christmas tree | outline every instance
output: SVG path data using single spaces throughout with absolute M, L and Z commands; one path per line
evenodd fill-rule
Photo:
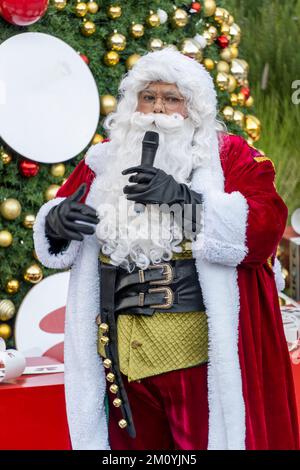
M 90 145 L 99 142 L 105 137 L 102 126 L 103 119 L 116 108 L 118 85 L 123 75 L 148 51 L 160 50 L 167 45 L 172 45 L 188 56 L 202 63 L 214 78 L 219 97 L 219 118 L 227 123 L 228 131 L 243 135 L 251 145 L 259 140 L 261 130 L 260 121 L 254 116 L 253 101 L 248 80 L 249 63 L 239 57 L 239 46 L 241 38 L 241 29 L 226 7 L 226 1 L 205 0 L 198 2 L 172 0 L 134 1 L 112 2 L 108 0 L 79 2 L 75 0 L 53 0 L 42 18 L 30 26 L 22 27 L 11 24 L 0 17 L 0 44 L 10 37 L 27 31 L 47 33 L 63 40 L 77 51 L 89 66 L 97 83 L 101 104 L 101 118 L 97 132 Z M 69 162 L 52 165 L 41 164 L 18 158 L 2 145 L 0 149 L 0 250 L 1 262 L 0 285 L 0 336 L 7 340 L 9 345 L 13 345 L 14 322 L 21 301 L 32 286 L 54 272 L 41 266 L 35 256 L 32 237 L 32 229 L 36 214 L 43 203 L 55 197 L 57 191 L 77 164 L 84 157 L 85 151 Z

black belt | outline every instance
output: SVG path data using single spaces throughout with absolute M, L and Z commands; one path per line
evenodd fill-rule
M 152 315 L 157 310 L 168 313 L 187 312 L 204 312 L 205 310 L 194 259 L 176 260 L 151 266 L 146 270 L 135 269 L 133 273 L 129 273 L 122 268 L 99 262 L 100 286 L 100 297 L 101 313 L 97 319 L 101 333 L 100 340 L 105 349 L 105 355 L 104 366 L 107 371 L 106 379 L 110 383 L 109 390 L 117 396 L 113 401 L 114 406 L 119 407 L 122 415 L 118 425 L 122 428 L 126 428 L 131 438 L 136 436 L 134 425 L 127 395 L 123 383 L 119 365 L 117 342 L 116 316 L 120 314 L 131 314 Z

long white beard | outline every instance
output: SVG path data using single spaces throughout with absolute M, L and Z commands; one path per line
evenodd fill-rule
M 134 208 L 135 203 L 127 200 L 123 192 L 124 186 L 128 184 L 128 175 L 121 175 L 122 169 L 141 164 L 142 141 L 146 131 L 151 130 L 159 133 L 159 145 L 154 162 L 154 166 L 163 170 L 174 177 L 177 182 L 188 184 L 193 167 L 193 158 L 192 145 L 195 128 L 189 118 L 185 119 L 180 114 L 174 114 L 170 116 L 163 114 L 143 114 L 136 111 L 131 117 L 124 140 L 124 132 L 116 130 L 111 133 L 111 141 L 110 146 L 111 162 L 106 168 L 103 174 L 97 178 L 96 183 L 97 198 L 99 202 L 97 209 L 100 221 L 96 228 L 96 233 L 103 254 L 110 256 L 112 263 L 131 271 L 137 266 L 144 270 L 151 264 L 171 260 L 173 251 L 181 251 L 179 245 L 183 238 L 181 223 L 177 223 L 172 215 L 160 212 L 158 205 L 147 205 L 143 213 L 136 213 Z

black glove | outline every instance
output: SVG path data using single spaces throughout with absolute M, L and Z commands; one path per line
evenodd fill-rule
M 183 218 L 184 228 L 189 232 L 194 232 L 199 233 L 201 227 L 199 217 L 197 217 L 197 209 L 203 201 L 202 195 L 194 191 L 189 189 L 187 185 L 182 183 L 178 183 L 171 175 L 166 174 L 163 170 L 153 167 L 141 166 L 132 167 L 124 170 L 122 174 L 126 175 L 132 173 L 138 173 L 129 177 L 129 181 L 136 184 L 124 186 L 123 192 L 127 195 L 127 199 L 138 203 L 147 204 L 180 204 L 181 208 L 184 209 Z M 187 207 L 183 206 L 190 205 Z
M 84 182 L 74 193 L 59 204 L 51 209 L 46 217 L 45 232 L 50 241 L 54 240 L 53 245 L 64 246 L 68 241 L 72 240 L 83 241 L 83 234 L 91 235 L 95 232 L 95 228 L 89 225 L 76 223 L 75 220 L 94 224 L 98 224 L 99 220 L 95 209 L 83 203 L 78 202 L 83 196 L 86 190 L 86 185 Z

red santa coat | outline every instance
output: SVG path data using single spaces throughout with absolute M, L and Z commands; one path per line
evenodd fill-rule
M 192 188 L 204 194 L 204 224 L 202 233 L 194 244 L 193 250 L 208 317 L 209 333 L 209 355 L 208 378 L 210 418 L 209 423 L 209 449 L 298 449 L 299 443 L 296 403 L 289 355 L 284 334 L 274 272 L 270 260 L 274 265 L 276 249 L 284 231 L 287 217 L 287 208 L 275 189 L 274 182 L 275 174 L 272 162 L 262 156 L 241 137 L 223 134 L 220 140 L 220 161 L 212 162 L 212 172 L 200 169 L 194 177 Z M 50 253 L 47 241 L 43 238 L 44 218 L 52 206 L 73 193 L 83 181 L 89 186 L 81 202 L 86 201 L 101 165 L 108 164 L 104 157 L 102 164 L 94 149 L 104 144 L 99 144 L 90 150 L 85 160 L 81 161 L 57 194 L 57 199 L 38 215 L 34 233 L 36 251 L 42 262 L 48 267 L 68 267 L 76 257 L 76 248 L 58 263 Z M 87 444 L 80 444 L 80 433 L 74 431 L 73 448 L 93 448 Z M 94 198 L 88 198 L 87 203 L 93 204 Z

